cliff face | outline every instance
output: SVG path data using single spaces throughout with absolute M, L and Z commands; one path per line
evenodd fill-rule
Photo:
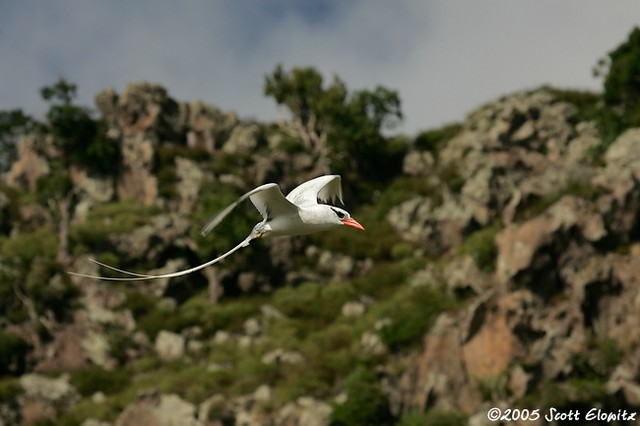
M 8 301 L 3 306 L 1 419 L 6 425 L 47 420 L 70 424 L 163 425 L 176 424 L 229 425 L 420 424 L 443 421 L 482 424 L 490 407 L 565 408 L 640 409 L 640 254 L 638 219 L 640 212 L 640 129 L 629 129 L 604 149 L 594 123 L 584 120 L 579 108 L 552 89 L 509 95 L 476 110 L 460 125 L 429 134 L 407 146 L 402 175 L 374 191 L 374 199 L 352 208 L 354 185 L 344 178 L 347 207 L 368 229 L 363 235 L 345 232 L 259 242 L 221 264 L 188 277 L 122 286 L 69 277 L 55 261 L 57 215 L 32 196 L 40 179 L 49 177 L 52 170 L 33 135 L 21 139 L 18 159 L 5 177 L 0 199 L 2 290 Z M 81 168 L 71 168 L 73 203 L 70 213 L 70 270 L 94 274 L 101 271 L 86 259 L 93 256 L 129 269 L 167 272 L 193 265 L 235 245 L 259 218 L 250 208 L 238 211 L 212 239 L 200 239 L 197 232 L 209 216 L 248 189 L 269 181 L 279 182 L 285 191 L 319 173 L 317 158 L 296 146 L 273 125 L 243 121 L 208 104 L 176 102 L 160 87 L 144 83 L 128 87 L 122 95 L 108 89 L 95 98 L 111 142 L 119 145 L 120 160 L 106 177 Z
M 512 407 L 524 399 L 537 408 L 569 401 L 580 407 L 599 402 L 610 407 L 638 407 L 638 345 L 640 337 L 634 326 L 639 318 L 638 280 L 640 247 L 636 243 L 638 232 L 638 163 L 637 149 L 640 133 L 637 128 L 626 131 L 607 148 L 603 160 L 594 156 L 594 149 L 601 143 L 592 123 L 576 121 L 576 109 L 572 105 L 555 101 L 549 93 L 538 93 L 508 96 L 471 114 L 456 137 L 440 152 L 439 160 L 443 166 L 454 163 L 464 179 L 461 189 L 438 207 L 422 208 L 428 201 L 410 200 L 391 209 L 389 217 L 406 238 L 439 237 L 440 245 L 453 246 L 460 239 L 462 248 L 488 229 L 495 235 L 495 262 L 483 271 L 462 255 L 448 259 L 440 269 L 428 265 L 423 274 L 430 278 L 439 273 L 439 279 L 459 289 L 471 289 L 473 295 L 462 309 L 442 314 L 424 340 L 424 351 L 411 360 L 411 367 L 398 381 L 408 385 L 402 400 L 405 406 L 453 406 L 482 418 L 490 406 Z M 437 231 L 439 229 L 481 227 L 464 241 L 464 237 Z M 446 220 L 440 212 L 450 202 Z M 477 247 L 470 255 L 483 258 Z

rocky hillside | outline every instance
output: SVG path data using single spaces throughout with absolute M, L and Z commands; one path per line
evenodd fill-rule
M 548 89 L 512 94 L 474 110 L 462 123 L 423 133 L 412 140 L 402 137 L 402 169 L 386 181 L 363 182 L 356 173 L 343 173 L 346 207 L 368 230 L 362 233 L 346 229 L 310 236 L 259 241 L 218 265 L 179 279 L 122 284 L 71 277 L 64 270 L 95 274 L 109 273 L 88 261 L 91 256 L 129 270 L 168 272 L 195 265 L 231 248 L 247 235 L 259 216 L 250 205 L 237 211 L 205 239 L 198 231 L 211 215 L 250 188 L 273 180 L 286 190 L 323 172 L 326 165 L 275 124 L 246 121 L 210 105 L 176 101 L 160 86 L 143 83 L 128 86 L 121 95 L 110 89 L 95 96 L 106 142 L 117 149 L 103 170 L 68 162 L 49 134 L 35 131 L 20 138 L 17 158 L 3 178 L 0 190 L 0 281 L 2 325 L 0 339 L 0 424 L 75 425 L 269 425 L 273 426 L 487 424 L 488 409 L 588 410 L 594 407 L 606 412 L 640 411 L 640 129 L 629 128 L 612 141 L 603 140 L 589 112 L 597 101 L 596 96 Z M 47 190 L 63 174 L 69 183 Z

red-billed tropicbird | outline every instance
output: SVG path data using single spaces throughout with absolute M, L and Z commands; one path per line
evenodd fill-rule
M 266 237 L 303 235 L 344 225 L 364 230 L 363 226 L 350 216 L 348 212 L 337 207 L 317 202 L 334 202 L 338 200 L 342 203 L 341 177 L 337 175 L 324 175 L 305 182 L 295 188 L 285 197 L 277 184 L 271 183 L 262 185 L 244 194 L 230 205 L 218 213 L 202 228 L 201 233 L 204 237 L 214 228 L 240 203 L 249 198 L 263 217 L 263 221 L 256 224 L 250 234 L 235 247 L 219 257 L 192 268 L 176 272 L 158 275 L 143 274 L 124 270 L 102 263 L 94 259 L 89 260 L 103 267 L 128 275 L 130 277 L 106 277 L 70 272 L 69 274 L 82 277 L 116 281 L 131 281 L 178 277 L 197 271 L 220 261 L 241 248 L 249 245 L 252 240 Z

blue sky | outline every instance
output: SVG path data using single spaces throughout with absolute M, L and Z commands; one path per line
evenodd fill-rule
M 481 1 L 411 0 L 314 0 L 184 0 L 99 1 L 95 0 L 0 0 L 0 109 L 21 108 L 35 115 L 46 109 L 37 92 L 40 87 L 53 83 L 62 75 L 79 86 L 80 103 L 93 107 L 93 95 L 109 86 L 121 93 L 129 82 L 145 80 L 164 85 L 175 99 L 188 101 L 200 99 L 224 109 L 235 110 L 241 117 L 269 120 L 287 115 L 262 94 L 264 76 L 280 62 L 286 69 L 295 66 L 313 66 L 320 70 L 328 81 L 337 73 L 352 90 L 385 86 L 399 91 L 405 116 L 401 130 L 409 134 L 465 118 L 465 114 L 480 105 L 509 92 L 549 84 L 560 87 L 599 90 L 603 83 L 592 76 L 591 69 L 599 59 L 624 40 L 634 25 L 640 25 L 640 5 L 637 0 L 485 0 Z

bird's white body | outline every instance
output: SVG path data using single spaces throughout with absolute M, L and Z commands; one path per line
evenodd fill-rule
M 263 221 L 256 224 L 250 234 L 234 248 L 217 258 L 190 269 L 167 274 L 157 275 L 142 274 L 123 270 L 92 260 L 103 267 L 129 275 L 129 277 L 105 277 L 69 272 L 73 275 L 106 280 L 127 281 L 175 277 L 191 273 L 218 262 L 239 249 L 246 246 L 255 239 L 266 237 L 301 235 L 317 232 L 344 225 L 363 230 L 365 229 L 344 210 L 334 206 L 319 203 L 318 200 L 326 202 L 338 200 L 342 203 L 342 194 L 341 179 L 339 175 L 325 175 L 303 183 L 291 191 L 285 198 L 278 185 L 273 183 L 262 185 L 246 193 L 233 203 L 218 213 L 201 229 L 203 237 L 214 228 L 239 204 L 248 197 L 263 217 Z
M 276 237 L 281 236 L 300 235 L 304 235 L 326 230 L 335 227 L 336 224 L 323 221 L 323 217 L 324 209 L 309 207 L 290 215 L 275 217 L 265 224 L 265 229 L 269 231 L 264 236 Z

